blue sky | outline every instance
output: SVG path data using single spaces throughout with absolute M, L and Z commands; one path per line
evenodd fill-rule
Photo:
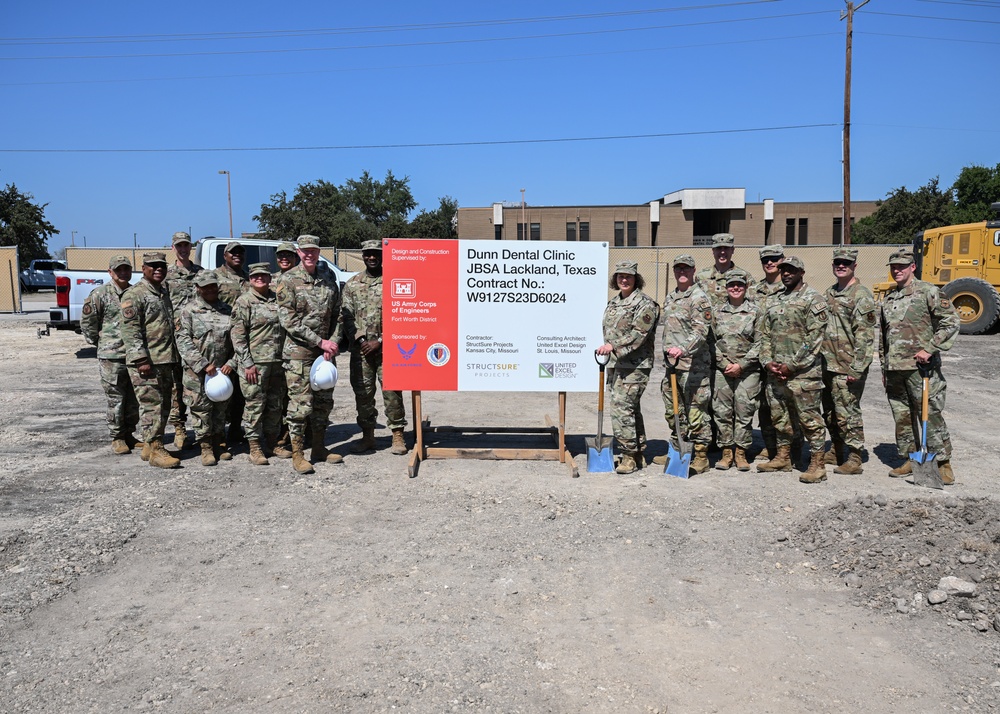
M 407 175 L 420 208 L 433 209 L 444 194 L 469 207 L 525 199 L 535 205 L 641 203 L 684 187 L 746 187 L 748 200 L 808 201 L 840 199 L 845 27 L 840 0 L 568 2 L 258 2 L 36 2 L 0 3 L 0 76 L 5 110 L 0 113 L 0 184 L 13 183 L 47 205 L 46 216 L 61 230 L 50 250 L 75 242 L 102 246 L 131 244 L 135 232 L 141 246 L 165 245 L 173 231 L 190 229 L 195 237 L 229 234 L 225 170 L 231 171 L 235 232 L 256 230 L 253 217 L 272 194 L 321 178 L 338 184 L 362 173 Z M 1000 0 L 872 0 L 855 15 L 852 133 L 852 199 L 879 199 L 896 186 L 918 187 L 937 174 L 947 187 L 965 164 L 1000 164 L 1000 92 L 995 84 L 1000 60 Z M 474 143 L 649 135 L 676 136 L 518 144 Z M 140 149 L 265 149 L 301 146 L 295 151 L 136 152 Z M 464 146 L 316 149 L 466 142 Z

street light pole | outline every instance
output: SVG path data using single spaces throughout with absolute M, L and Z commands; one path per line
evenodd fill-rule
M 75 234 L 79 231 L 73 230 L 71 232 L 71 247 L 75 247 Z
M 232 211 L 231 188 L 231 181 L 230 172 L 227 170 L 219 170 L 218 174 L 225 174 L 227 178 L 227 194 L 229 214 L 229 227 L 230 239 L 233 239 L 233 226 Z

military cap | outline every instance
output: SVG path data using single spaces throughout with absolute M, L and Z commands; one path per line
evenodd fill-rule
M 712 236 L 712 247 L 717 247 L 734 246 L 734 235 L 730 233 L 717 233 Z
M 230 241 L 225 248 L 225 253 L 232 253 L 238 250 L 245 251 L 245 249 L 242 244 L 237 241 Z
M 143 254 L 143 264 L 167 263 L 165 252 L 147 252 Z
M 779 264 L 779 268 L 784 265 L 788 265 L 800 271 L 804 271 L 805 267 L 801 257 L 792 255 L 794 256 L 785 256 Z
M 361 246 L 362 252 L 369 251 L 383 251 L 381 240 L 368 240 L 363 242 Z
M 296 253 L 296 249 L 294 243 L 287 241 L 283 241 L 277 246 L 276 250 L 276 254 L 284 252 Z
M 852 263 L 857 261 L 858 250 L 855 248 L 840 246 L 833 250 L 833 259 L 836 260 L 840 259 L 845 260 L 850 260 Z
M 251 278 L 255 275 L 271 275 L 270 267 L 269 263 L 264 262 L 262 263 L 254 263 L 249 266 L 248 274 Z
M 638 265 L 636 261 L 619 261 L 614 268 L 614 274 L 621 274 L 636 275 L 638 272 Z
M 218 279 L 214 273 L 214 271 L 208 270 L 202 270 L 197 273 L 193 280 L 194 285 L 198 287 L 204 287 L 210 285 L 218 285 L 219 283 Z
M 172 237 L 172 245 L 176 245 L 179 243 L 192 243 L 190 235 L 186 232 L 180 231 L 182 232 L 175 232 Z
M 784 251 L 782 245 L 766 245 L 758 250 L 761 259 L 771 257 L 784 258 Z
M 674 257 L 672 261 L 672 266 L 683 265 L 691 267 L 695 267 L 696 265 L 695 259 L 689 254 L 681 254 Z
M 298 246 L 300 249 L 309 248 L 320 248 L 319 240 L 316 236 L 305 234 L 299 236 L 297 240 Z
M 900 265 L 907 265 L 915 263 L 912 251 L 906 248 L 897 250 L 890 255 L 887 265 L 899 264 Z
M 731 283 L 738 283 L 746 286 L 749 282 L 749 274 L 744 270 L 737 268 L 732 268 L 724 274 L 727 285 Z
M 122 255 L 116 255 L 111 258 L 109 262 L 109 269 L 113 270 L 124 265 L 128 265 L 130 268 L 133 267 L 131 261 L 128 256 Z

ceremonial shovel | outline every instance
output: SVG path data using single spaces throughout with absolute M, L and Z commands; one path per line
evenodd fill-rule
M 588 448 L 587 471 L 591 473 L 606 473 L 614 471 L 613 458 L 613 450 L 610 442 L 605 444 L 603 434 L 603 420 L 605 381 L 605 366 L 610 360 L 610 355 L 600 355 L 595 352 L 595 360 L 599 366 L 598 424 L 596 437 L 585 439 Z

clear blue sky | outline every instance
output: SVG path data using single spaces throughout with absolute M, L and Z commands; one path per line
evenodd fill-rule
M 433 209 L 444 194 L 469 207 L 525 198 L 534 205 L 641 203 L 683 187 L 746 187 L 748 200 L 839 200 L 842 194 L 841 154 L 845 29 L 842 0 L 569 2 L 239 2 L 78 2 L 40 0 L 0 3 L 0 78 L 4 108 L 0 115 L 0 184 L 13 183 L 47 205 L 46 215 L 62 232 L 49 243 L 52 251 L 86 236 L 88 245 L 130 245 L 134 231 L 141 246 L 164 245 L 175 230 L 191 228 L 194 237 L 228 234 L 226 180 L 218 170 L 231 171 L 235 232 L 256 230 L 253 217 L 272 194 L 319 178 L 339 184 L 367 170 L 380 179 L 387 169 L 408 177 L 420 208 Z M 852 151 L 853 200 L 878 199 L 897 186 L 915 188 L 938 174 L 946 187 L 966 164 L 1000 164 L 1000 0 L 872 0 L 855 16 Z M 561 139 L 680 133 L 676 136 L 570 142 L 321 150 L 317 148 Z M 306 146 L 298 151 L 15 153 L 10 149 L 255 149 Z M 803 125 L 829 126 L 732 133 L 700 133 Z

